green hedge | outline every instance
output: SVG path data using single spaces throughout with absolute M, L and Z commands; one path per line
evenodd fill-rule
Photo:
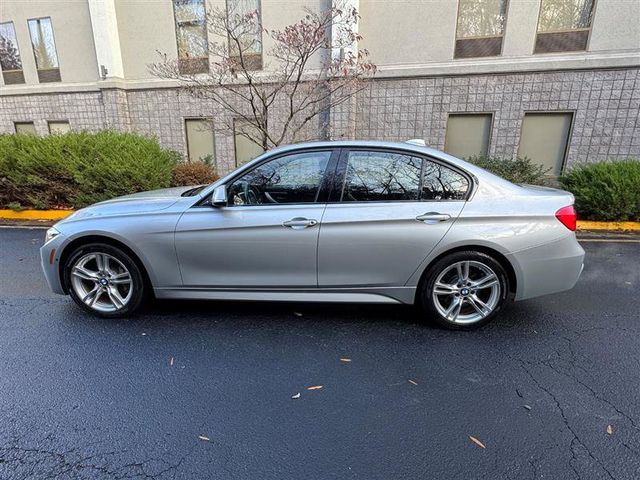
M 570 170 L 559 179 L 564 189 L 574 193 L 576 200 L 576 208 L 580 218 L 588 220 L 611 221 L 640 221 L 640 159 L 628 159 L 580 165 Z
M 473 156 L 466 160 L 511 182 L 521 184 L 526 184 L 541 185 L 545 183 L 546 177 L 550 170 L 532 162 L 529 158 L 524 158 L 508 159 L 499 157 L 481 156 Z
M 0 208 L 13 207 L 46 209 L 67 207 L 78 208 L 95 202 L 135 192 L 168 187 L 171 181 L 172 171 L 180 157 L 178 153 L 161 148 L 155 139 L 134 134 L 109 131 L 102 131 L 97 133 L 77 132 L 42 137 L 31 135 L 0 135 Z

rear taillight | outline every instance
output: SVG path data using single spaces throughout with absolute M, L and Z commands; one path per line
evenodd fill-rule
M 576 231 L 577 218 L 577 214 L 573 206 L 573 205 L 561 208 L 557 211 L 555 215 L 558 220 L 567 228 L 572 231 Z

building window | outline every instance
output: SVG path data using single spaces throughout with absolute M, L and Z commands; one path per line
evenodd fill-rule
M 187 155 L 189 161 L 203 161 L 213 165 L 215 164 L 215 145 L 213 123 L 210 119 L 185 119 L 185 126 L 187 145 Z
M 566 155 L 573 117 L 573 113 L 561 112 L 546 112 L 542 113 L 526 113 L 522 124 L 520 142 L 518 150 L 518 156 L 527 157 L 539 164 L 549 169 L 549 174 L 557 176 L 561 173 Z
M 43 83 L 52 82 L 57 82 L 61 80 L 57 54 L 52 25 L 50 17 L 34 19 L 28 21 L 28 25 L 38 74 L 39 82 Z
M 20 84 L 25 83 L 22 64 L 16 37 L 15 29 L 12 22 L 0 23 L 0 66 L 2 70 L 3 80 L 6 85 L 15 84 Z
M 34 122 L 14 122 L 15 133 L 18 134 L 27 134 L 36 135 L 37 133 L 35 129 Z
M 492 114 L 462 114 L 454 113 L 448 115 L 445 143 L 445 151 L 450 154 L 459 158 L 467 158 L 477 156 L 487 156 L 491 131 L 492 118 Z
M 542 0 L 539 15 L 535 48 L 534 53 L 543 53 L 573 51 L 582 51 L 586 50 L 591 27 L 595 0 Z
M 243 64 L 245 70 L 261 70 L 263 66 L 262 49 L 262 29 L 261 6 L 260 0 L 226 0 L 227 14 L 230 32 L 228 40 L 229 44 L 229 54 L 230 58 L 239 64 Z
M 49 134 L 64 134 L 70 131 L 70 126 L 68 121 L 49 121 L 48 124 Z
M 234 136 L 235 148 L 236 166 L 239 166 L 251 160 L 265 152 L 262 146 L 258 141 L 262 136 L 261 131 L 251 124 L 244 120 L 236 119 L 234 122 Z
M 205 4 L 204 0 L 173 0 L 174 13 L 176 28 L 176 33 L 178 54 L 179 70 L 181 74 L 190 74 L 205 73 L 209 71 L 209 62 L 207 28 Z
M 508 0 L 459 0 L 456 36 L 454 58 L 463 58 L 495 56 L 501 55 Z

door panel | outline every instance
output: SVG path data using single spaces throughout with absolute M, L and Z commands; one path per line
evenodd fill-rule
M 422 261 L 442 238 L 459 215 L 465 202 L 458 201 L 444 202 L 417 202 L 358 203 L 330 204 L 325 211 L 322 221 L 318 251 L 318 283 L 320 287 L 357 286 L 403 286 Z M 415 218 L 428 213 L 450 215 L 450 220 L 430 220 L 420 221 Z
M 324 204 L 281 206 L 238 206 L 218 208 L 194 208 L 184 213 L 177 226 L 175 242 L 184 284 L 188 287 L 317 287 L 316 257 L 319 223 L 325 208 Z M 315 225 L 301 226 L 299 221 L 288 227 L 284 223 L 298 218 L 318 221 Z

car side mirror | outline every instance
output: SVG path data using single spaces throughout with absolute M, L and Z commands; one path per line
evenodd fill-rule
M 211 205 L 214 207 L 224 207 L 228 205 L 226 185 L 218 185 L 214 190 L 212 194 L 211 201 Z

